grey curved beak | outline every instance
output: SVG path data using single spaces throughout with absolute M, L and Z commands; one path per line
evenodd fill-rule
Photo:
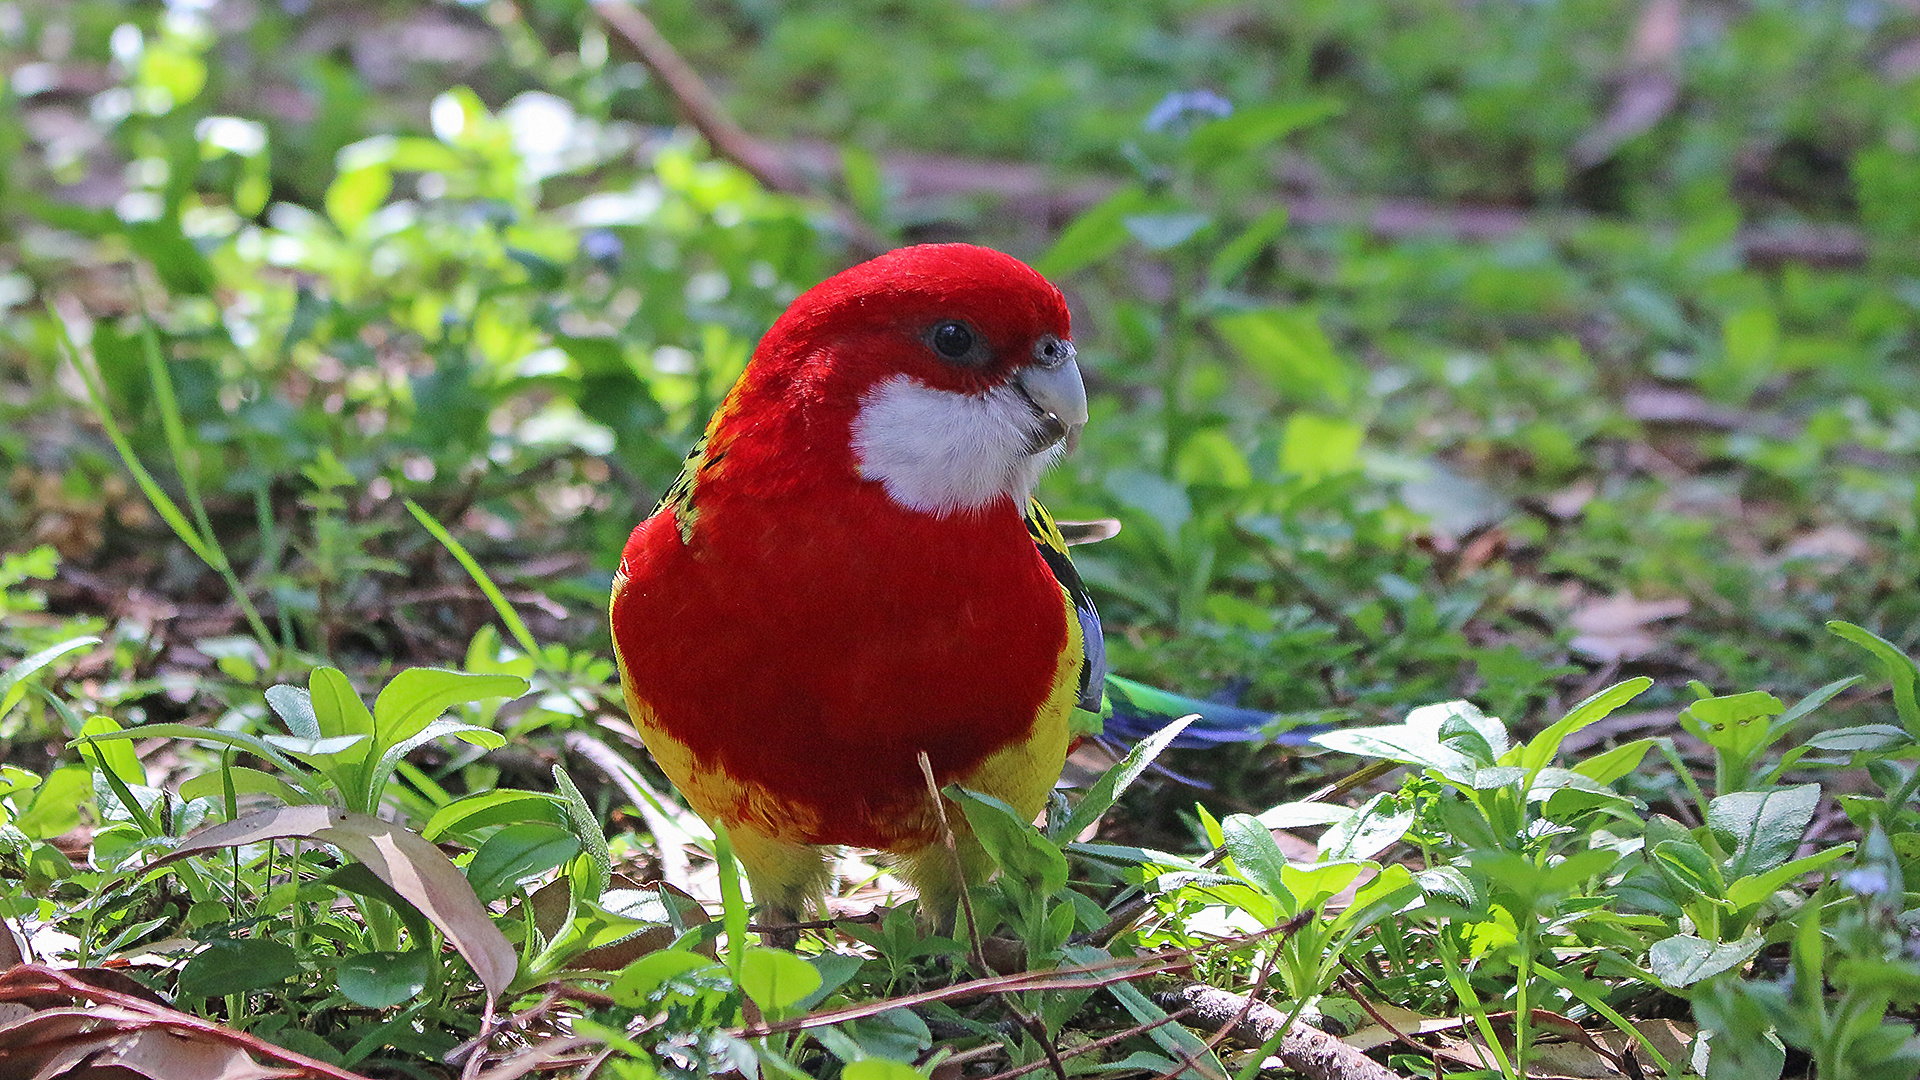
M 1063 441 L 1068 450 L 1073 449 L 1089 416 L 1086 392 L 1071 342 L 1048 336 L 1035 347 L 1035 362 L 1020 370 L 1012 382 L 1032 405 L 1041 422 L 1028 449 L 1037 454 Z

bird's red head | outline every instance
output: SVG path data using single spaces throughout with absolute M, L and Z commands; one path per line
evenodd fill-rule
M 1044 338 L 1070 340 L 1070 318 L 1062 293 L 1030 266 L 1009 255 L 966 243 L 922 245 L 895 250 L 830 277 L 798 297 L 767 334 L 754 361 L 758 364 L 815 357 L 823 347 L 836 350 L 835 362 L 881 375 L 906 374 L 939 389 L 970 393 L 990 388 L 1036 360 L 1036 347 Z
M 1041 469 L 1072 441 L 1087 418 L 1086 400 L 1071 341 L 1069 313 L 1060 291 L 1037 272 L 1011 256 L 967 244 L 937 244 L 898 249 L 829 278 L 797 298 L 763 338 L 726 415 L 777 435 L 787 454 L 810 446 L 849 464 L 861 478 L 881 483 L 899 505 L 938 515 L 978 508 L 1005 496 L 1022 505 Z

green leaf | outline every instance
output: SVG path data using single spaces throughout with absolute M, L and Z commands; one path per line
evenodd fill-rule
M 265 735 L 262 740 L 281 750 L 313 763 L 324 765 L 328 759 L 336 759 L 366 744 L 367 738 L 361 735 L 341 736 L 329 738 L 305 738 L 283 735 Z
M 868 1057 L 846 1064 L 841 1073 L 843 1080 L 927 1080 L 931 1074 L 906 1063 L 880 1057 Z
M 53 770 L 42 780 L 29 807 L 13 820 L 12 826 L 31 839 L 44 840 L 63 835 L 80 824 L 82 809 L 92 797 L 92 769 L 82 765 L 72 765 Z
M 1681 713 L 1680 720 L 1683 727 L 1713 747 L 1741 760 L 1750 760 L 1767 745 L 1773 732 L 1771 719 L 1784 711 L 1784 705 L 1773 695 L 1760 690 L 1724 696 L 1707 698 L 1693 702 Z
M 148 783 L 146 773 L 128 741 L 118 740 L 96 742 L 93 737 L 118 733 L 123 730 L 116 721 L 104 716 L 96 716 L 87 720 L 76 743 L 82 758 L 96 768 L 103 768 L 128 785 L 143 786 Z
M 336 967 L 337 984 L 342 994 L 354 1003 L 367 1008 L 384 1009 L 412 999 L 424 989 L 432 975 L 435 958 L 423 949 L 400 951 L 365 952 L 344 957 Z
M 1298 130 L 1339 114 L 1344 108 L 1343 103 L 1333 97 L 1314 100 L 1294 101 L 1243 109 L 1230 116 L 1204 124 L 1193 132 L 1186 146 L 1186 155 L 1198 168 L 1205 170 L 1256 152 Z
M 320 739 L 326 734 L 320 726 L 310 691 L 304 688 L 283 684 L 270 687 L 263 693 L 269 705 L 286 725 L 289 733 L 296 737 L 308 739 Z
M 1142 740 L 1119 762 L 1102 774 L 1074 807 L 1064 826 L 1055 832 L 1056 836 L 1070 839 L 1078 836 L 1097 821 L 1166 747 L 1198 717 L 1188 716 L 1174 721 Z
M 1863 752 L 1882 752 L 1913 745 L 1916 738 L 1902 727 L 1886 724 L 1868 724 L 1819 732 L 1808 739 L 1805 745 L 1817 750 L 1852 753 Z
M 1600 784 L 1609 785 L 1636 770 L 1648 751 L 1656 744 L 1653 738 L 1644 738 L 1626 743 L 1576 764 L 1572 770 Z
M 1032 264 L 1037 271 L 1050 278 L 1065 277 L 1111 256 L 1124 245 L 1130 237 L 1124 221 L 1128 216 L 1142 213 L 1154 205 L 1154 199 L 1138 186 L 1127 186 L 1085 211 L 1063 230 L 1053 246 Z
M 467 881 L 484 904 L 508 894 L 522 881 L 563 865 L 580 851 L 580 842 L 569 829 L 541 822 L 521 822 L 503 827 L 487 839 L 476 852 L 466 869 Z
M 1743 910 L 1761 903 L 1791 881 L 1820 869 L 1854 850 L 1854 842 L 1846 842 L 1784 864 L 1764 873 L 1740 878 L 1727 887 L 1726 899 L 1738 910 Z
M 827 952 L 805 958 L 820 972 L 821 984 L 814 991 L 795 1003 L 796 1010 L 811 1010 L 830 994 L 854 978 L 866 962 L 862 957 L 843 953 Z
M 1342 418 L 1303 411 L 1288 416 L 1283 430 L 1279 454 L 1280 469 L 1311 483 L 1357 470 L 1360 465 L 1360 451 L 1364 441 L 1365 429 L 1361 424 Z
M 1317 908 L 1352 885 L 1359 875 L 1369 869 L 1369 864 L 1358 862 L 1343 862 L 1304 867 L 1282 864 L 1280 871 L 1286 894 L 1292 896 L 1295 913 Z M 1399 884 L 1412 884 L 1410 878 Z
M 180 972 L 177 985 L 179 996 L 187 998 L 219 997 L 277 986 L 298 975 L 300 970 L 297 956 L 292 948 L 276 940 L 255 938 L 215 942 L 189 959 Z
M 1621 682 L 1598 692 L 1580 703 L 1561 719 L 1542 731 L 1522 747 L 1503 756 L 1502 764 L 1516 764 L 1532 772 L 1538 772 L 1555 758 L 1563 741 L 1572 734 L 1604 718 L 1652 686 L 1652 680 L 1643 676 Z
M 1157 474 L 1134 468 L 1121 468 L 1110 471 L 1105 480 L 1106 489 L 1129 508 L 1143 514 L 1156 525 L 1169 544 L 1177 541 L 1181 529 L 1192 517 L 1192 503 L 1185 488 Z
M 380 801 L 386 784 L 400 761 L 415 748 L 442 737 L 452 735 L 481 748 L 492 749 L 504 745 L 505 737 L 494 731 L 449 719 L 435 720 L 408 739 L 387 748 L 370 772 L 360 796 L 365 802 L 364 810 L 369 810 Z
M 1370 859 L 1398 842 L 1413 827 L 1417 814 L 1413 805 L 1399 806 L 1391 793 L 1381 792 L 1349 816 L 1333 824 L 1320 835 L 1316 858 L 1321 862 Z
M 1285 227 L 1289 219 L 1288 211 L 1283 207 L 1266 211 L 1235 238 L 1219 248 L 1209 264 L 1208 275 L 1215 286 L 1224 286 L 1248 267 Z
M 437 841 L 444 835 L 458 835 L 491 826 L 524 821 L 537 821 L 559 826 L 566 826 L 570 819 L 563 799 L 546 793 L 513 789 L 497 789 L 470 794 L 440 808 L 421 829 L 421 836 L 430 841 Z
M 408 668 L 398 673 L 377 696 L 373 711 L 377 747 L 382 751 L 411 738 L 456 705 L 497 697 L 514 698 L 526 693 L 531 686 L 527 679 L 518 676 L 498 674 L 476 674 L 437 668 Z
M 586 899 L 598 897 L 605 891 L 611 879 L 612 861 L 605 834 L 596 815 L 578 788 L 560 765 L 554 764 L 552 773 L 560 800 L 565 808 L 575 836 L 579 839 L 591 862 L 593 869 L 592 879 L 584 884 L 586 888 L 576 894 Z
M 1268 828 L 1251 815 L 1233 814 L 1222 820 L 1221 826 L 1224 845 L 1240 877 L 1282 902 L 1282 914 L 1290 917 L 1301 910 L 1288 887 L 1285 873 L 1288 863 Z
M 719 967 L 710 957 L 680 949 L 666 949 L 641 956 L 626 967 L 609 985 L 608 992 L 617 1005 L 635 1009 L 650 1009 L 652 995 L 669 980 L 694 971 Z
M 222 799 L 229 779 L 236 794 L 244 795 L 263 794 L 272 796 L 288 804 L 311 803 L 315 799 L 270 773 L 243 766 L 223 766 L 219 769 L 189 778 L 181 783 L 179 793 L 183 800 L 208 799 Z
M 371 740 L 376 734 L 375 717 L 342 671 L 336 668 L 324 666 L 313 669 L 309 677 L 309 701 L 322 734 L 331 736 L 366 735 Z M 352 760 L 357 760 L 367 751 L 360 751 Z M 288 721 L 292 731 L 292 718 L 282 714 Z
M 1722 944 L 1710 942 L 1690 935 L 1678 935 L 1653 943 L 1648 952 L 1649 969 L 1670 989 L 1677 990 L 1739 966 L 1758 953 L 1766 944 L 1765 939 L 1757 934 L 1735 942 Z
M 310 774 L 281 752 L 260 738 L 242 733 L 175 723 L 148 723 L 131 729 L 92 736 L 92 741 L 99 743 L 112 740 L 162 737 L 177 738 L 209 744 L 230 746 L 253 753 L 271 762 L 284 773 L 300 778 L 303 788 Z
M 840 148 L 842 182 L 851 203 L 863 220 L 878 227 L 885 227 L 887 220 L 887 191 L 879 158 L 864 148 L 850 143 Z
M 1212 319 L 1212 325 L 1236 356 L 1296 403 L 1325 402 L 1343 408 L 1349 405 L 1358 381 L 1355 368 L 1337 354 L 1313 311 L 1272 308 L 1221 315 Z
M 1149 1025 L 1148 1037 L 1169 1054 L 1197 1066 L 1193 1071 L 1201 1075 L 1214 1076 L 1230 1075 L 1204 1041 L 1185 1026 L 1175 1023 L 1167 1023 L 1167 1014 L 1137 988 L 1128 983 L 1118 982 L 1106 988 L 1137 1023 Z M 1090 966 L 1111 961 L 1112 957 L 1103 951 L 1089 946 L 1079 946 L 1066 949 L 1066 957 L 1075 964 Z
M 961 808 L 981 845 L 1006 874 L 1019 880 L 1038 895 L 1052 895 L 1065 887 L 1068 876 L 1068 865 L 1063 853 L 1008 804 L 994 797 L 948 785 L 944 793 Z
M 392 172 L 383 164 L 367 164 L 362 167 L 341 171 L 327 189 L 324 196 L 325 212 L 344 236 L 355 237 L 372 214 L 386 200 L 393 187 Z
M 1673 877 L 1682 890 L 1681 896 L 1691 902 L 1688 894 L 1711 903 L 1724 906 L 1726 883 L 1719 869 L 1701 846 L 1689 837 L 1659 842 L 1651 848 L 1658 867 Z
M 93 636 L 78 636 L 38 651 L 22 659 L 0 674 L 0 720 L 6 715 L 24 694 L 30 677 L 62 656 L 79 648 L 99 644 L 101 639 Z
M 1890 642 L 1855 624 L 1836 620 L 1825 624 L 1831 632 L 1871 652 L 1879 661 L 1892 686 L 1897 715 L 1908 732 L 1920 740 L 1920 701 L 1916 701 L 1916 682 L 1920 680 L 1920 667 Z
M 1153 252 L 1165 251 L 1177 247 L 1191 239 L 1212 223 L 1210 215 L 1189 211 L 1176 211 L 1167 213 L 1129 215 L 1122 219 L 1126 231 L 1144 247 Z
M 1772 869 L 1787 862 L 1805 834 L 1816 809 L 1821 791 L 1819 784 L 1806 784 L 1764 792 L 1736 792 L 1715 797 L 1708 806 L 1707 823 L 1712 829 L 1734 835 L 1735 851 L 1724 867 L 1724 876 L 1730 881 Z
M 822 974 L 805 960 L 788 951 L 755 946 L 747 949 L 740 961 L 738 974 L 742 990 L 769 1014 L 778 1014 L 810 995 L 822 984 Z

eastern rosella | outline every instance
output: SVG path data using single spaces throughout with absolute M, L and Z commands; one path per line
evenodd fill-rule
M 610 618 L 628 706 L 654 758 L 700 814 L 726 825 L 758 899 L 777 921 L 820 899 L 829 876 L 823 846 L 851 845 L 887 851 L 921 893 L 923 911 L 950 917 L 958 886 L 917 756 L 926 753 L 936 780 L 996 796 L 1031 818 L 1061 774 L 1074 716 L 1097 717 L 1107 677 L 1099 619 L 1052 520 L 1030 493 L 1042 470 L 1072 446 L 1089 413 L 1061 292 L 1014 257 L 964 244 L 900 249 L 840 273 L 801 295 L 771 327 L 656 511 L 633 531 L 614 582 Z M 986 861 L 955 813 L 968 876 Z

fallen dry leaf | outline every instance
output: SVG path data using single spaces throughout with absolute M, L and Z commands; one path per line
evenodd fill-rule
M 1602 662 L 1629 660 L 1653 651 L 1660 641 L 1648 627 L 1652 623 L 1686 614 L 1692 606 L 1684 599 L 1642 601 L 1626 592 L 1607 597 L 1591 599 L 1576 609 L 1568 619 L 1577 632 L 1569 644 L 1576 651 Z
M 334 846 L 370 870 L 427 916 L 471 966 L 487 991 L 489 1002 L 497 1001 L 517 971 L 518 953 L 497 927 L 463 875 L 432 842 L 391 822 L 326 806 L 281 805 L 195 831 L 170 853 L 150 865 L 156 866 L 190 855 L 220 848 L 300 836 Z

